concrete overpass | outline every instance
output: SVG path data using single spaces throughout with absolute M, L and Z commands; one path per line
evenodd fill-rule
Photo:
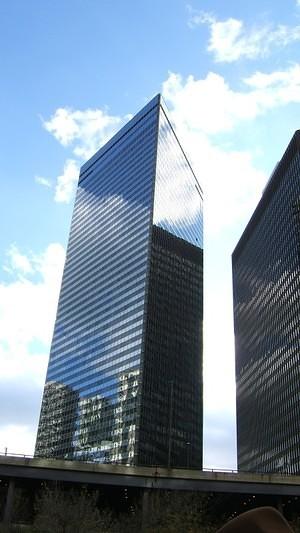
M 69 482 L 76 484 L 109 485 L 113 486 L 134 487 L 145 489 L 185 490 L 207 492 L 266 494 L 288 496 L 300 496 L 300 476 L 279 474 L 255 474 L 236 472 L 206 471 L 179 469 L 171 469 L 156 467 L 133 467 L 122 465 L 86 463 L 84 462 L 2 455 L 0 459 L 0 477 L 12 480 L 16 479 L 43 480 Z

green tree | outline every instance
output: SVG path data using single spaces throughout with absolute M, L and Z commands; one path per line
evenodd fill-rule
M 77 492 L 72 490 L 68 491 L 53 490 L 46 488 L 36 500 L 36 515 L 33 528 L 35 532 L 44 533 L 107 533 L 112 531 L 113 521 L 111 512 L 107 510 L 98 511 L 97 502 L 97 492 L 90 493 L 86 491 Z
M 145 531 L 150 533 L 176 533 L 180 532 L 189 533 L 213 533 L 219 525 L 211 514 L 210 510 L 211 504 L 210 499 L 210 495 L 186 492 L 173 492 L 159 492 L 154 498 L 148 523 L 144 527 Z

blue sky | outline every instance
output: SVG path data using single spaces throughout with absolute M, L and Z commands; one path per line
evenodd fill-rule
M 191 161 L 205 194 L 205 467 L 235 468 L 235 400 L 230 255 L 259 198 L 268 177 L 283 153 L 294 131 L 299 127 L 300 95 L 300 0 L 239 2 L 163 0 L 56 0 L 34 1 L 12 0 L 1 2 L 0 62 L 1 66 L 0 101 L 1 124 L 0 165 L 1 266 L 0 275 L 0 450 L 7 446 L 10 452 L 32 453 L 46 367 L 79 166 L 156 93 L 162 92 L 183 146 Z

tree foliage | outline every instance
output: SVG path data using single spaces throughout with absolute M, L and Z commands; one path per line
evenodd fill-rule
M 105 509 L 100 512 L 97 506 L 97 493 L 85 491 L 76 492 L 72 490 L 68 491 L 53 490 L 46 488 L 36 500 L 36 516 L 34 522 L 34 531 L 41 533 L 106 533 L 110 532 L 113 520 L 111 512 Z
M 210 533 L 215 532 L 217 524 L 210 512 L 210 496 L 197 493 L 181 492 L 173 492 L 157 493 L 154 497 L 154 504 L 150 511 L 148 523 L 145 528 L 145 531 L 159 533 L 177 533 L 180 531 L 187 533 Z

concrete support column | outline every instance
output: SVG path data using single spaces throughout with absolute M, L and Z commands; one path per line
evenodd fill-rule
M 143 490 L 142 501 L 142 519 L 141 530 L 142 532 L 146 531 L 147 526 L 149 523 L 150 516 L 151 512 L 150 507 L 150 489 L 146 488 Z
M 13 504 L 14 494 L 15 482 L 14 478 L 9 478 L 9 483 L 6 500 L 4 512 L 3 523 L 5 525 L 9 525 L 11 522 L 12 518 Z
M 146 531 L 148 526 L 149 526 L 153 517 L 153 513 L 157 510 L 159 494 L 159 490 L 146 488 L 143 490 L 142 503 L 142 525 L 141 532 Z

